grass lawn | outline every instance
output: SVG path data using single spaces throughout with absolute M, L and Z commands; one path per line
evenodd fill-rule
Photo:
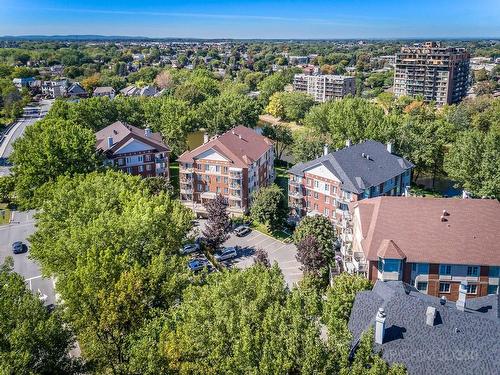
M 7 203 L 0 203 L 0 225 L 9 224 L 10 220 L 11 211 L 10 210 Z
M 266 226 L 260 223 L 252 223 L 251 226 L 254 229 L 262 233 L 281 241 L 287 241 L 287 239 L 290 239 L 290 235 L 281 230 L 269 231 Z

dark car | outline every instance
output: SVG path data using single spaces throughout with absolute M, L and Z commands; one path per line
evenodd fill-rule
M 12 244 L 12 250 L 14 254 L 20 254 L 25 252 L 26 250 L 27 252 L 27 246 L 25 245 L 20 241 L 17 241 Z
M 251 232 L 251 230 L 249 227 L 245 225 L 242 225 L 235 228 L 234 231 L 236 235 L 236 236 L 241 237 L 246 235 L 247 234 Z

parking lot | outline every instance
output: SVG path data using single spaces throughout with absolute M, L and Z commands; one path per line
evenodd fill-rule
M 285 280 L 290 287 L 302 279 L 302 272 L 300 269 L 300 263 L 295 259 L 297 250 L 295 244 L 287 244 L 275 239 L 253 229 L 250 233 L 242 237 L 237 237 L 232 233 L 230 237 L 224 244 L 225 247 L 239 246 L 238 257 L 229 261 L 222 262 L 223 265 L 235 267 L 243 269 L 254 264 L 254 254 L 257 249 L 263 249 L 268 255 L 271 265 L 276 261 L 284 275 Z M 200 231 L 204 228 L 205 220 L 199 220 L 200 224 L 198 228 Z
M 40 291 L 42 294 L 47 296 L 46 304 L 53 304 L 55 301 L 55 295 L 52 278 L 42 278 L 39 265 L 35 262 L 28 258 L 30 252 L 19 254 L 12 254 L 11 244 L 16 241 L 21 241 L 30 247 L 27 237 L 33 233 L 35 229 L 34 226 L 33 211 L 22 212 L 13 211 L 13 219 L 12 224 L 0 226 L 0 263 L 3 263 L 7 256 L 11 256 L 14 260 L 14 271 L 18 273 L 25 278 L 27 286 L 34 292 Z

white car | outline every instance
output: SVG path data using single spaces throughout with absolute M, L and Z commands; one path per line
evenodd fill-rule
M 227 247 L 229 248 L 225 248 L 221 251 L 215 254 L 214 257 L 217 261 L 222 261 L 232 259 L 236 257 L 237 257 L 237 248 L 235 247 Z
M 198 243 L 194 243 L 192 244 L 188 244 L 184 245 L 182 249 L 180 250 L 181 254 L 188 254 L 196 252 L 200 250 L 200 246 Z

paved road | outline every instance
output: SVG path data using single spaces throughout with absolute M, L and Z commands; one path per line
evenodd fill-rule
M 224 247 L 239 246 L 240 248 L 237 258 L 230 261 L 224 261 L 226 265 L 243 269 L 251 266 L 254 262 L 254 255 L 256 250 L 260 248 L 267 252 L 271 264 L 277 262 L 283 273 L 285 281 L 291 287 L 302 279 L 303 274 L 300 268 L 300 263 L 295 259 L 297 251 L 295 244 L 286 244 L 273 238 L 263 234 L 253 229 L 252 232 L 243 237 L 238 237 L 233 234 L 230 237 L 224 244 Z M 197 232 L 201 233 L 206 221 L 199 219 L 199 224 L 196 228 Z
M 2 263 L 7 256 L 12 256 L 14 260 L 14 271 L 18 273 L 24 277 L 28 286 L 35 292 L 39 291 L 48 297 L 46 304 L 53 304 L 55 301 L 55 295 L 52 278 L 42 278 L 39 265 L 28 258 L 29 252 L 22 254 L 13 254 L 11 248 L 11 244 L 16 241 L 22 241 L 30 246 L 27 239 L 35 230 L 35 222 L 33 218 L 34 211 L 28 211 L 24 212 L 14 211 L 12 224 L 0 226 L 0 263 Z
M 0 176 L 10 175 L 10 167 L 7 160 L 11 154 L 13 150 L 12 146 L 15 141 L 20 137 L 21 137 L 27 127 L 33 124 L 40 119 L 44 117 L 52 105 L 54 100 L 45 100 L 40 103 L 40 117 L 28 117 L 19 119 L 14 125 L 6 136 L 2 143 L 0 145 Z

